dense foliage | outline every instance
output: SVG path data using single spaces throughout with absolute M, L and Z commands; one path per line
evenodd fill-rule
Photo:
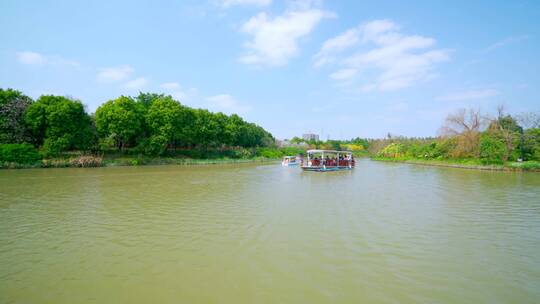
M 90 116 L 86 113 L 83 105 L 80 101 L 61 96 L 45 95 L 40 97 L 37 101 L 29 106 L 26 112 L 26 121 L 32 135 L 33 141 L 37 146 L 41 146 L 45 155 L 54 155 L 64 151 L 73 150 L 89 150 L 95 145 L 95 137 Z
M 0 143 L 22 143 L 30 140 L 30 135 L 27 128 L 25 120 L 25 115 L 27 108 L 32 104 L 32 99 L 18 91 L 10 89 L 4 90 L 0 88 Z
M 540 161 L 540 127 L 537 122 L 532 124 L 528 123 L 528 128 L 521 125 L 516 117 L 505 115 L 500 109 L 497 118 L 487 118 L 476 111 L 461 110 L 450 115 L 442 129 L 442 136 L 435 138 L 408 138 L 389 135 L 386 139 L 369 140 L 369 149 L 372 154 L 382 158 L 403 159 L 452 160 L 476 160 L 484 164 L 502 164 L 509 161 Z M 528 112 L 526 116 L 529 120 L 536 115 Z
M 226 115 L 222 113 L 213 113 L 207 110 L 189 108 L 169 96 L 151 93 L 141 93 L 135 97 L 122 96 L 116 99 L 107 101 L 97 109 L 95 115 L 89 115 L 80 101 L 63 96 L 43 95 L 35 101 L 19 92 L 11 89 L 4 90 L 0 89 L 0 143 L 10 144 L 27 143 L 40 150 L 44 156 L 53 156 L 72 151 L 116 153 L 113 151 L 151 155 L 174 155 L 183 150 L 232 150 L 246 148 L 266 147 L 274 144 L 273 136 L 258 125 L 247 122 L 237 115 Z
M 96 127 L 101 141 L 103 143 L 102 148 L 114 149 L 115 148 L 123 149 L 127 147 L 132 146 L 137 142 L 138 137 L 142 135 L 145 108 L 130 97 L 122 96 L 116 99 L 108 101 L 97 109 L 95 116 Z
M 299 147 L 303 147 L 306 149 L 316 149 L 339 150 L 344 150 L 356 152 L 356 154 L 362 154 L 367 153 L 369 143 L 367 139 L 358 138 L 354 138 L 350 140 L 330 140 L 325 141 L 315 140 L 305 140 L 301 138 L 297 137 L 293 137 L 290 141 L 291 144 Z
M 41 158 L 39 154 L 35 148 L 30 144 L 24 143 L 22 144 L 0 144 L 0 163 L 8 163 L 31 164 L 36 162 L 40 160 Z
M 302 154 L 307 149 L 353 150 L 357 155 L 371 155 L 383 158 L 401 159 L 450 160 L 469 160 L 487 164 L 502 164 L 508 162 L 540 160 L 540 114 L 526 113 L 516 116 L 507 115 L 500 107 L 495 118 L 489 118 L 478 111 L 461 109 L 448 116 L 438 137 L 426 138 L 406 138 L 389 134 L 385 139 L 368 139 L 356 138 L 349 140 L 306 141 L 297 137 L 292 138 L 284 148 L 276 149 L 272 135 L 258 125 L 247 122 L 237 115 L 228 115 L 188 107 L 167 95 L 151 93 L 140 93 L 137 97 L 122 96 L 104 103 L 96 111 L 94 115 L 89 115 L 81 101 L 66 97 L 50 95 L 43 95 L 35 101 L 18 91 L 10 89 L 0 89 L 0 163 L 32 164 L 44 157 L 71 155 L 75 151 L 94 154 L 99 161 L 76 160 L 77 164 L 101 164 L 102 154 L 111 155 L 163 156 L 193 158 L 248 158 L 257 157 L 276 158 L 286 155 Z

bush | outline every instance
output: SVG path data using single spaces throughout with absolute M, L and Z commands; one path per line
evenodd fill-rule
M 522 149 L 525 160 L 540 160 L 540 128 L 532 128 L 534 129 L 529 129 L 524 132 L 523 138 Z
M 284 147 L 280 149 L 281 151 L 282 156 L 286 156 L 286 155 L 290 156 L 301 155 L 305 154 L 306 151 L 304 149 L 297 147 Z
M 32 145 L 24 143 L 25 144 L 0 144 L 0 162 L 12 162 L 22 164 L 30 164 L 38 162 L 41 158 L 38 152 Z
M 446 137 L 448 138 L 444 138 L 437 142 L 437 144 L 434 150 L 434 157 L 438 159 L 447 158 L 451 157 L 452 151 L 456 148 L 457 142 L 457 141 L 455 137 Z
M 390 158 L 399 158 L 404 156 L 405 148 L 403 144 L 399 143 L 391 143 L 381 150 L 378 155 L 379 156 Z
M 261 148 L 257 150 L 257 155 L 260 156 L 267 158 L 274 158 L 272 159 L 280 158 L 284 155 L 282 153 L 280 150 L 269 148 Z
M 65 159 L 43 159 L 42 162 L 41 166 L 44 168 L 58 168 L 69 167 L 69 161 Z
M 103 138 L 101 138 L 99 139 L 98 146 L 99 150 L 104 151 L 115 151 L 116 149 L 116 143 L 117 139 L 116 138 L 116 134 L 112 134 L 108 136 Z
M 254 156 L 254 154 L 251 150 L 242 148 L 241 149 L 233 150 L 231 150 L 231 158 L 246 159 L 250 158 Z
M 65 137 L 60 137 L 56 138 L 49 138 L 45 139 L 44 143 L 41 149 L 41 153 L 46 157 L 55 156 L 59 155 L 61 152 L 67 150 L 69 146 L 69 140 Z
M 167 150 L 168 141 L 167 138 L 161 135 L 153 135 L 155 136 L 151 136 L 146 146 L 145 152 L 149 155 L 162 155 L 166 154 Z
M 515 168 L 519 168 L 525 170 L 540 170 L 540 162 L 536 161 L 526 161 L 522 162 L 513 162 L 511 163 L 511 167 Z
M 99 167 L 103 166 L 103 159 L 100 157 L 93 156 L 89 155 L 84 155 L 69 160 L 69 165 L 73 167 Z
M 480 158 L 483 163 L 490 164 L 501 164 L 507 159 L 505 159 L 508 153 L 505 143 L 501 138 L 492 135 L 488 133 L 481 134 L 480 143 Z

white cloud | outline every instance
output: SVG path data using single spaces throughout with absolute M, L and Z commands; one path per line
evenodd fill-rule
M 261 7 L 270 5 L 272 2 L 272 0 L 222 0 L 221 2 L 221 6 L 225 8 L 228 8 L 234 6 L 250 5 L 259 6 Z
M 208 103 L 208 107 L 212 110 L 219 111 L 229 114 L 236 113 L 244 113 L 249 111 L 250 107 L 242 105 L 233 97 L 227 94 L 220 94 L 215 96 L 207 97 L 206 99 Z
M 296 3 L 288 9 L 283 14 L 273 18 L 269 16 L 264 12 L 252 17 L 241 27 L 241 31 L 253 37 L 244 46 L 249 51 L 239 59 L 241 63 L 263 66 L 282 66 L 287 64 L 291 58 L 299 53 L 298 39 L 309 35 L 322 19 L 334 16 L 334 14 L 314 7 L 312 1 L 301 1 Z
M 516 43 L 521 41 L 526 40 L 529 38 L 528 35 L 520 35 L 522 36 L 518 36 L 508 37 L 497 42 L 491 45 L 486 48 L 486 51 L 491 51 L 498 48 L 503 47 L 509 44 Z
M 174 82 L 167 82 L 169 83 L 164 83 L 159 86 L 162 88 L 168 90 L 172 90 L 179 89 L 180 87 L 180 85 L 178 83 Z
M 371 39 L 377 39 L 380 34 L 389 31 L 398 29 L 397 25 L 390 21 L 385 19 L 381 20 L 376 20 L 350 29 L 335 37 L 325 41 L 320 51 L 314 56 L 315 62 L 315 66 L 320 67 L 326 64 L 334 62 L 336 60 L 335 56 L 341 52 L 358 44 L 362 39 L 362 42 L 367 42 Z
M 437 100 L 446 101 L 462 101 L 471 100 L 484 99 L 497 96 L 500 93 L 494 89 L 482 89 L 480 90 L 470 90 L 459 92 L 457 92 L 438 97 Z
M 49 66 L 60 67 L 64 66 L 76 68 L 81 68 L 81 64 L 78 62 L 73 60 L 69 60 L 59 56 L 48 56 L 35 52 L 29 51 L 17 52 L 17 59 L 21 64 L 30 65 L 45 65 Z
M 398 31 L 400 28 L 393 21 L 386 19 L 382 19 L 380 20 L 375 20 L 367 23 L 360 27 L 364 35 L 363 41 L 375 40 L 379 39 L 381 34 L 387 33 L 391 31 Z
M 100 71 L 97 76 L 97 80 L 104 82 L 113 82 L 125 80 L 129 78 L 134 71 L 132 67 L 128 65 L 123 65 L 125 66 L 111 67 L 105 68 Z
M 149 80 L 143 77 L 138 77 L 140 78 L 137 78 L 127 82 L 125 85 L 126 88 L 131 89 L 140 89 L 144 87 L 148 84 Z
M 330 77 L 335 80 L 342 80 L 344 81 L 352 79 L 357 73 L 358 72 L 356 69 L 352 69 L 346 68 L 348 69 L 342 69 L 330 74 Z
M 175 82 L 160 83 L 160 87 L 165 91 L 165 93 L 170 95 L 177 100 L 184 104 L 194 107 L 199 107 L 203 106 L 201 103 L 201 99 L 199 96 L 198 90 L 195 88 L 183 89 L 179 83 Z
M 436 39 L 415 35 L 405 35 L 400 32 L 400 27 L 390 20 L 375 20 L 350 29 L 339 35 L 326 41 L 319 52 L 314 56 L 314 65 L 320 67 L 325 65 L 336 64 L 343 66 L 342 70 L 351 70 L 362 71 L 367 78 L 375 79 L 361 85 L 362 91 L 377 91 L 394 90 L 411 86 L 419 81 L 431 79 L 435 75 L 434 70 L 436 63 L 444 61 L 449 59 L 449 50 L 439 49 L 433 49 Z M 340 58 L 346 49 L 352 49 L 355 53 L 344 58 Z M 332 76 L 340 75 L 339 71 L 330 75 L 337 80 L 341 79 Z M 344 80 L 350 80 L 346 76 Z
M 17 57 L 20 63 L 25 64 L 31 65 L 38 64 L 43 64 L 47 63 L 47 59 L 42 55 L 38 53 L 29 51 L 22 51 L 24 52 L 19 52 L 17 53 Z
M 315 60 L 315 66 L 320 67 L 324 65 L 335 61 L 336 59 L 332 54 L 342 51 L 350 47 L 356 45 L 359 39 L 358 34 L 358 29 L 354 28 L 348 30 L 341 34 L 324 42 L 324 43 L 320 51 L 314 56 Z

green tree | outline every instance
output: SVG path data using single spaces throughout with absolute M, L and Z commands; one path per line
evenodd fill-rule
M 176 148 L 178 144 L 184 145 L 193 140 L 191 137 L 191 126 L 194 122 L 194 117 L 189 109 L 183 106 L 177 101 L 168 96 L 164 96 L 154 100 L 145 116 L 146 122 L 150 130 L 150 142 L 151 148 L 154 153 L 164 153 L 167 147 Z
M 253 123 L 245 123 L 240 129 L 240 146 L 245 147 L 263 147 L 270 146 L 274 143 L 274 139 L 272 135 L 259 126 Z
M 506 144 L 504 139 L 499 133 L 493 132 L 484 132 L 480 137 L 480 159 L 485 163 L 497 163 L 501 164 L 507 160 L 508 152 Z
M 289 141 L 294 144 L 298 144 L 306 141 L 302 138 L 300 138 L 296 136 L 294 137 Z
M 215 115 L 207 110 L 201 109 L 196 109 L 195 112 L 195 127 L 194 138 L 196 139 L 195 143 L 205 148 L 212 146 L 215 146 L 218 141 L 218 137 L 220 133 L 219 125 L 216 119 L 215 120 Z
M 135 98 L 136 102 L 142 105 L 145 109 L 149 109 L 153 103 L 154 101 L 167 97 L 163 94 L 149 93 L 145 93 L 141 92 Z
M 363 138 L 358 137 L 353 139 L 350 141 L 353 145 L 354 144 L 362 145 L 365 150 L 367 150 L 369 147 L 369 141 L 367 139 L 363 139 Z
M 68 150 L 88 150 L 92 148 L 95 140 L 95 135 L 93 131 L 91 118 L 85 111 L 84 106 L 80 101 L 61 96 L 45 95 L 40 97 L 37 101 L 28 107 L 26 114 L 26 121 L 33 135 L 37 145 L 41 145 L 46 154 L 56 154 Z
M 100 137 L 101 142 L 114 142 L 116 147 L 122 150 L 128 147 L 135 145 L 143 130 L 144 116 L 144 108 L 130 97 L 122 96 L 116 99 L 108 101 L 97 109 L 95 115 L 95 120 L 97 131 Z
M 527 160 L 540 160 L 540 128 L 533 128 L 525 130 L 523 137 L 523 143 L 522 147 L 524 159 Z
M 242 128 L 246 123 L 242 118 L 235 114 L 233 114 L 227 119 L 224 131 L 225 143 L 231 146 L 241 146 L 242 138 Z
M 523 153 L 521 147 L 522 138 L 523 132 L 523 128 L 520 126 L 515 118 L 509 115 L 504 115 L 504 110 L 502 106 L 499 106 L 498 110 L 499 112 L 497 119 L 492 120 L 489 125 L 487 132 L 489 132 L 503 139 L 506 147 L 507 153 L 504 157 L 504 161 L 509 160 L 516 160 L 521 157 Z
M 31 141 L 30 134 L 25 121 L 25 113 L 27 109 L 33 102 L 31 98 L 24 95 L 19 91 L 11 89 L 0 89 L 0 143 L 22 143 Z
M 381 150 L 378 155 L 383 157 L 390 158 L 399 158 L 404 156 L 405 152 L 405 148 L 404 144 L 400 143 L 391 143 Z
M 328 140 L 327 143 L 331 148 L 331 149 L 336 150 L 341 150 L 341 145 L 339 140 Z

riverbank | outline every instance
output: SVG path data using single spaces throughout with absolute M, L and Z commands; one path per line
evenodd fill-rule
M 183 166 L 199 165 L 233 164 L 240 163 L 252 163 L 275 162 L 279 160 L 278 158 L 256 157 L 242 159 L 226 158 L 204 159 L 198 159 L 175 157 L 122 157 L 118 158 L 104 158 L 104 166 L 108 167 L 117 166 L 129 166 L 152 165 L 185 165 Z
M 278 158 L 256 157 L 242 159 L 226 158 L 202 159 L 197 159 L 181 157 L 165 157 L 131 156 L 113 157 L 107 156 L 103 157 L 95 156 L 78 156 L 80 157 L 46 159 L 30 164 L 22 164 L 14 162 L 8 162 L 0 163 L 0 169 L 18 169 L 41 168 L 78 168 L 127 166 L 163 165 L 181 165 L 185 166 L 202 165 L 236 164 L 243 163 L 256 163 L 275 162 L 280 160 Z
M 371 160 L 379 161 L 403 163 L 419 165 L 434 166 L 479 170 L 500 171 L 519 171 L 540 172 L 540 162 L 535 161 L 515 162 L 507 162 L 503 164 L 492 164 L 486 165 L 477 160 L 470 159 L 456 160 L 451 159 L 441 160 L 429 160 L 423 159 L 401 158 L 372 157 Z

